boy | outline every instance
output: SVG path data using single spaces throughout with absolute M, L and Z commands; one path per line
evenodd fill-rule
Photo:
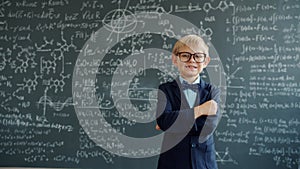
M 215 150 L 214 146 L 213 133 L 220 119 L 220 114 L 218 111 L 218 104 L 220 100 L 220 90 L 210 84 L 203 81 L 199 75 L 207 66 L 210 61 L 208 54 L 208 47 L 205 43 L 202 38 L 196 35 L 187 35 L 178 40 L 173 47 L 172 56 L 172 62 L 178 69 L 180 76 L 173 81 L 159 85 L 157 112 L 157 124 L 156 129 L 164 130 L 164 139 L 162 145 L 161 153 L 158 162 L 158 169 L 217 169 L 217 165 L 215 157 Z

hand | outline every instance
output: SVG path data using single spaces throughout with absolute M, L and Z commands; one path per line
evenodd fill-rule
M 194 109 L 195 115 L 195 119 L 203 115 L 216 115 L 216 114 L 218 107 L 217 102 L 213 100 L 210 100 L 200 105 L 195 107 Z
M 156 124 L 155 128 L 156 130 L 160 130 L 160 127 Z

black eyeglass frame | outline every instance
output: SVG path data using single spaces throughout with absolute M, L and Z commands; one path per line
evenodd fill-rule
M 189 62 L 191 59 L 193 55 L 193 59 L 194 59 L 196 63 L 201 63 L 205 62 L 206 56 L 207 56 L 206 53 L 204 53 L 198 52 L 193 54 L 189 52 L 178 52 L 176 55 L 178 56 L 180 61 L 183 62 Z M 204 56 L 203 59 L 204 60 L 200 62 L 196 61 L 195 56 L 195 55 L 199 54 L 200 54 Z M 181 54 L 183 54 L 184 53 L 189 54 L 189 56 L 188 60 L 184 61 L 182 61 Z

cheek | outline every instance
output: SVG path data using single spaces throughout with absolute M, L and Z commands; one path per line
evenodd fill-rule
M 206 66 L 200 65 L 198 68 L 198 72 L 201 73 L 205 67 Z
M 203 63 L 198 67 L 202 69 L 206 68 L 207 64 L 206 63 Z

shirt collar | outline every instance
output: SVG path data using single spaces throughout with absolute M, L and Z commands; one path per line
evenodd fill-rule
M 200 76 L 198 76 L 198 78 L 191 84 L 196 84 L 200 83 Z M 179 79 L 182 84 L 184 80 L 185 82 L 186 80 L 181 76 L 179 76 Z

